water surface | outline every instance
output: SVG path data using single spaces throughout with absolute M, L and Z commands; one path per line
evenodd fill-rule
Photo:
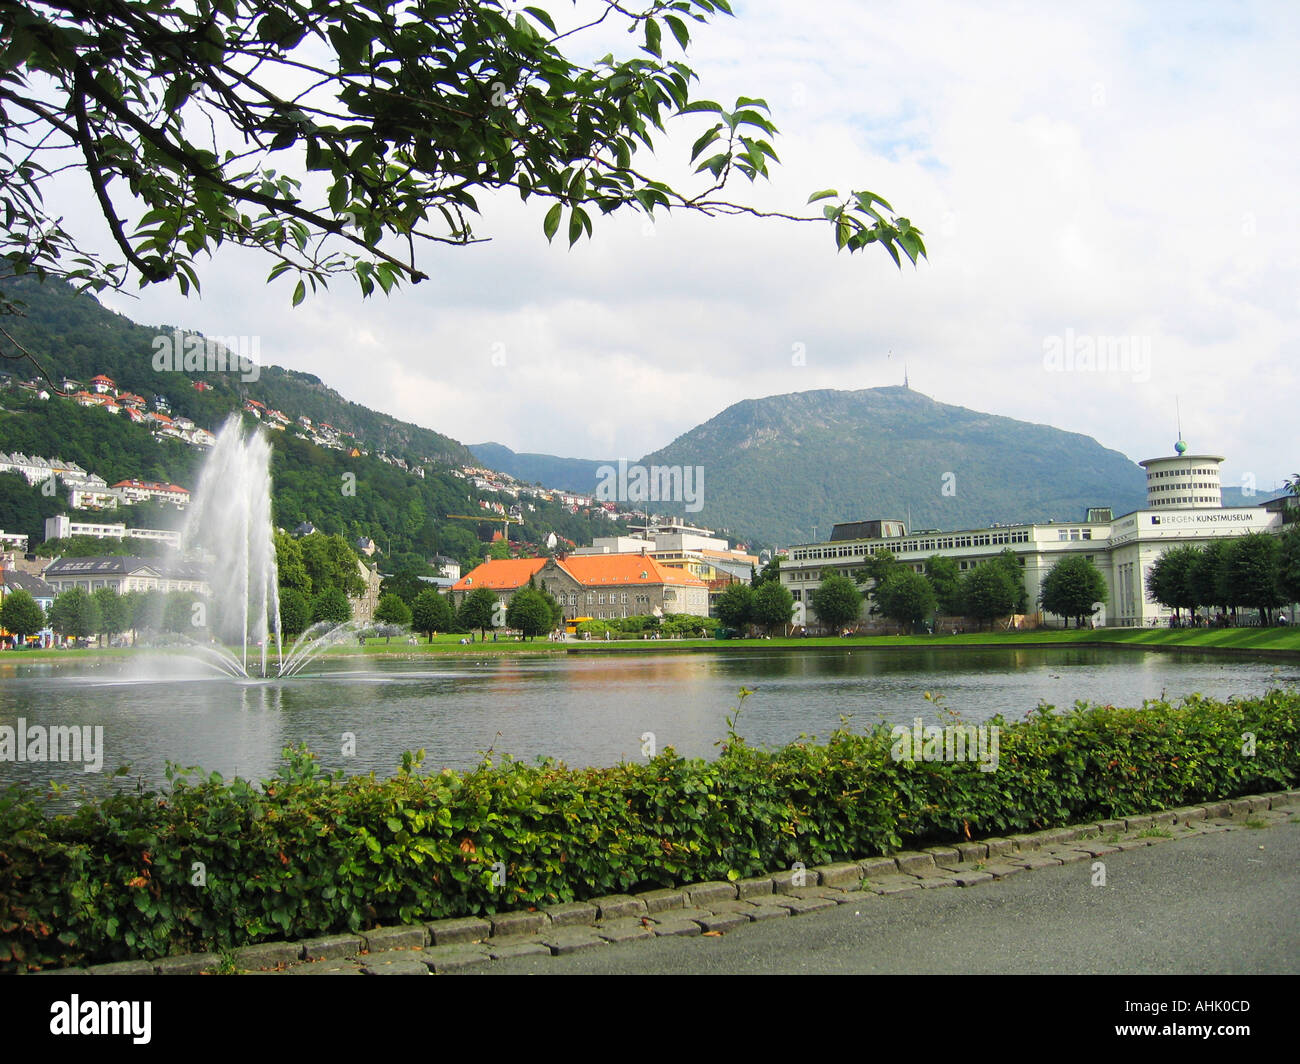
M 98 725 L 104 728 L 104 765 L 101 774 L 85 773 L 81 764 L 0 762 L 0 786 L 16 780 L 42 785 L 50 779 L 95 788 L 162 784 L 166 761 L 259 780 L 273 773 L 283 746 L 307 743 L 325 768 L 384 775 L 396 772 L 403 751 L 424 748 L 426 769 L 473 767 L 486 750 L 530 761 L 548 755 L 578 767 L 641 759 L 644 733 L 688 756 L 713 757 L 742 685 L 755 692 L 745 702 L 737 729 L 752 744 L 779 745 L 805 734 L 824 737 L 847 716 L 851 728 L 923 720 L 948 723 L 924 696 L 928 690 L 973 724 L 998 714 L 1018 720 L 1043 701 L 1065 710 L 1077 700 L 1137 706 L 1144 700 L 1197 692 L 1217 698 L 1258 695 L 1271 687 L 1300 685 L 1300 665 L 1201 654 L 1101 648 L 995 648 L 957 651 L 852 649 L 803 650 L 447 659 L 414 662 L 323 662 L 311 674 L 279 682 L 237 682 L 170 660 L 166 680 L 149 679 L 143 661 L 127 657 L 69 669 L 48 664 L 0 666 L 0 725 Z M 109 772 L 129 763 L 132 775 L 110 781 Z M 355 737 L 355 755 L 344 756 L 348 733 Z

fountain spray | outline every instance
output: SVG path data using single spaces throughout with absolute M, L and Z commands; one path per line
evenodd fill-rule
M 219 645 L 238 648 L 238 666 L 249 676 L 250 643 L 258 654 L 253 666 L 263 678 L 268 676 L 270 645 L 268 625 L 274 637 L 274 669 L 279 673 L 282 656 L 277 567 L 271 510 L 270 442 L 264 431 L 245 432 L 241 415 L 233 414 L 225 422 L 204 464 L 181 537 L 182 550 L 197 557 L 206 570 L 211 591 L 208 633 Z

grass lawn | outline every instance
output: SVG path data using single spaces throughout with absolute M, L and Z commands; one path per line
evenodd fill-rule
M 810 650 L 924 647 L 939 650 L 1005 646 L 1108 645 L 1163 649 L 1191 649 L 1254 652 L 1300 658 L 1300 628 L 1275 627 L 1231 629 L 1041 629 L 1018 632 L 969 632 L 958 635 L 880 636 L 712 640 L 595 640 L 552 643 L 543 637 L 528 641 L 503 638 L 484 642 L 460 643 L 466 635 L 438 634 L 431 644 L 424 635 L 413 645 L 404 637 L 370 637 L 363 647 L 354 642 L 329 649 L 322 655 L 332 658 L 365 658 L 414 661 L 427 657 L 548 655 L 552 654 L 698 651 L 749 652 L 777 648 L 797 648 Z M 43 662 L 72 663 L 134 654 L 134 649 L 90 649 L 7 652 L 0 656 L 0 665 Z

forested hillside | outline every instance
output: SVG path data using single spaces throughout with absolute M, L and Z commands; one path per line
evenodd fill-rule
M 295 428 L 270 433 L 273 447 L 273 502 L 275 523 L 289 530 L 306 521 L 325 533 L 372 538 L 383 555 L 448 555 L 468 566 L 484 556 L 501 520 L 485 512 L 481 522 L 458 520 L 447 515 L 481 513 L 480 501 L 520 507 L 524 524 L 510 527 L 510 540 L 542 548 L 549 533 L 583 545 L 615 528 L 601 510 L 572 512 L 559 504 L 479 490 L 452 472 L 456 466 L 477 464 L 471 452 L 452 439 L 344 400 L 310 375 L 261 366 L 258 381 L 242 382 L 238 373 L 159 373 L 152 367 L 153 338 L 171 329 L 142 327 L 55 281 L 43 285 L 21 278 L 8 283 L 8 294 L 25 302 L 26 316 L 4 318 L 5 330 L 34 357 L 57 389 L 65 375 L 85 384 L 100 373 L 150 401 L 164 395 L 172 412 L 214 432 L 251 397 L 294 418 L 303 415 L 353 435 L 370 454 L 324 448 L 298 436 Z M 205 450 L 174 439 L 155 437 L 148 427 L 97 407 L 84 407 L 57 394 L 45 401 L 15 383 L 38 376 L 36 366 L 26 359 L 7 359 L 0 365 L 8 384 L 0 389 L 0 451 L 73 461 L 112 484 L 129 478 L 173 482 L 193 490 Z M 28 534 L 33 547 L 44 539 L 44 518 L 67 511 L 66 489 L 53 498 L 15 473 L 0 473 L 0 530 Z M 179 514 L 158 503 L 71 516 L 139 527 L 175 527 Z M 423 478 L 378 458 L 384 453 L 423 468 Z M 196 378 L 210 385 L 205 391 L 192 387 Z M 6 340 L 3 354 L 16 353 Z
M 167 396 L 173 412 L 212 430 L 247 398 L 256 399 L 295 418 L 301 415 L 328 423 L 359 440 L 367 449 L 413 459 L 434 459 L 457 465 L 474 463 L 473 457 L 463 445 L 445 436 L 348 401 L 312 375 L 262 365 L 255 381 L 244 381 L 238 372 L 160 372 L 154 368 L 155 342 L 158 337 L 174 337 L 176 331 L 172 325 L 144 326 L 105 308 L 91 295 L 76 295 L 68 285 L 54 279 L 41 284 L 28 276 L 6 280 L 6 295 L 24 305 L 24 315 L 4 318 L 5 330 L 40 362 L 57 387 L 64 375 L 84 383 L 100 373 L 113 379 L 118 385 L 151 400 L 156 393 Z M 25 378 L 37 375 L 31 362 L 5 359 L 0 368 Z M 194 389 L 196 379 L 209 386 L 201 391 Z M 1 344 L 6 355 L 14 353 L 7 344 Z

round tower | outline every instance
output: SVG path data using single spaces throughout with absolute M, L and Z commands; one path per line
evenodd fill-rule
M 1187 454 L 1187 444 L 1181 438 L 1175 443 L 1175 456 L 1148 459 L 1139 463 L 1147 472 L 1147 509 L 1177 509 L 1222 508 L 1222 495 L 1219 466 L 1225 460 L 1223 456 Z

